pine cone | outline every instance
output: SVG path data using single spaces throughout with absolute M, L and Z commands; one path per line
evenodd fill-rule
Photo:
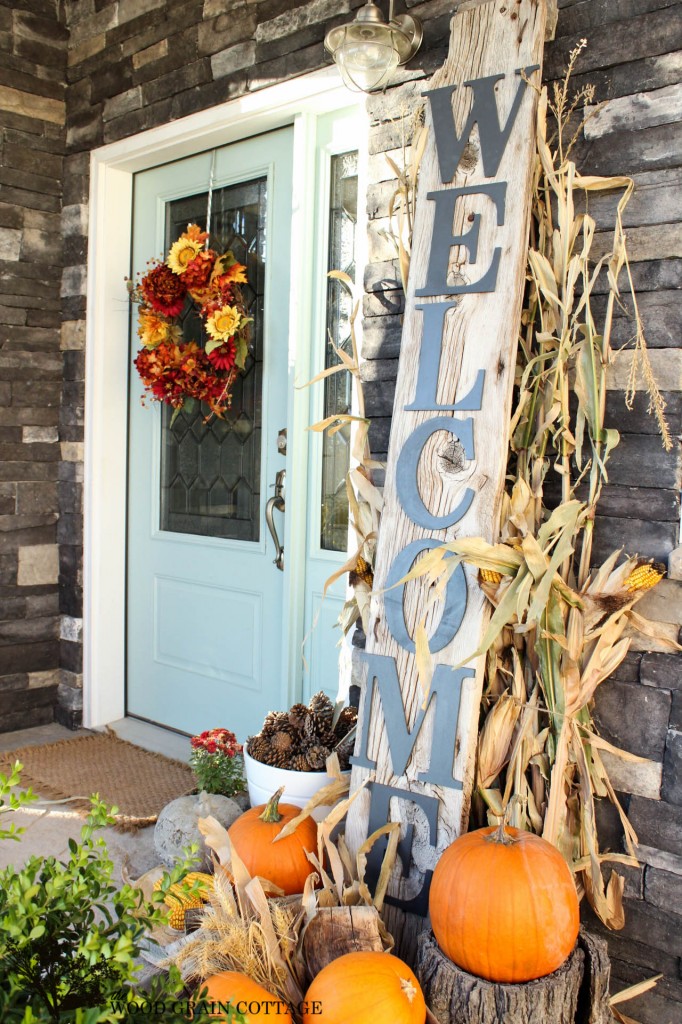
M 358 710 L 354 707 L 343 707 L 336 724 L 334 730 L 337 739 L 344 737 L 357 722 Z
M 280 712 L 272 711 L 265 717 L 262 733 L 267 735 L 271 735 L 283 726 L 288 725 L 288 714 L 285 712 Z
M 302 729 L 301 728 L 300 732 L 303 743 L 310 743 L 315 741 L 317 737 L 316 723 L 314 714 L 307 710 Z
M 288 713 L 289 724 L 296 730 L 302 730 L 304 726 L 305 720 L 308 714 L 308 710 L 307 706 L 301 703 L 297 703 L 292 706 Z
M 318 717 L 326 720 L 330 725 L 333 718 L 334 710 L 334 705 L 327 695 L 320 689 L 311 699 L 308 706 L 310 711 Z
M 339 766 L 342 771 L 348 770 L 350 767 L 350 757 L 352 753 L 352 748 L 346 748 L 344 749 L 337 749 L 337 753 L 339 761 Z
M 312 771 L 323 771 L 326 766 L 326 760 L 330 753 L 329 748 L 325 747 L 318 743 L 308 746 L 305 756 Z
M 336 746 L 338 739 L 332 729 L 327 726 L 316 733 L 316 742 L 320 745 L 332 749 Z
M 289 769 L 296 771 L 310 771 L 312 770 L 308 762 L 306 755 L 302 753 L 300 753 L 293 756 L 290 761 Z
M 247 739 L 247 753 L 255 760 L 264 762 L 264 756 L 268 754 L 270 747 L 269 741 L 261 734 L 256 735 Z
M 270 740 L 271 747 L 279 754 L 286 753 L 288 758 L 290 756 L 294 745 L 292 736 L 289 731 L 279 730 L 273 734 Z
M 337 743 L 337 744 L 334 748 L 339 757 L 340 762 L 345 759 L 347 761 L 353 752 L 355 744 L 355 735 L 349 739 L 343 739 Z
M 291 765 L 291 751 L 287 750 L 283 751 L 277 750 L 271 747 L 271 758 L 268 763 L 272 766 L 284 769 L 290 769 Z

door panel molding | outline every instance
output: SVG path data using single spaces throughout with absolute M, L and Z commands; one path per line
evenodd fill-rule
M 291 264 L 299 268 L 311 214 L 309 194 L 314 177 L 313 126 L 317 115 L 349 106 L 349 95 L 332 67 L 240 98 L 97 149 L 91 153 L 87 297 L 84 474 L 84 726 L 94 728 L 122 718 L 125 706 L 125 582 L 128 355 L 130 309 L 123 279 L 130 275 L 133 173 L 293 123 L 294 129 L 294 181 Z M 307 398 L 296 390 L 288 425 L 291 444 L 288 465 L 292 487 L 298 474 L 307 472 Z M 310 275 L 293 275 L 288 333 L 293 345 L 306 336 L 306 299 Z M 292 561 L 292 593 L 301 592 L 305 550 L 305 525 L 286 522 L 285 541 Z M 291 643 L 287 683 L 288 695 L 293 694 L 300 653 Z M 303 601 L 295 602 L 289 628 L 292 637 L 302 635 Z

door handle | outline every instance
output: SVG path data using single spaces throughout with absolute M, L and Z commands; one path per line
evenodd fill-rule
M 279 570 L 283 571 L 284 567 L 284 549 L 280 542 L 274 520 L 274 510 L 276 509 L 281 512 L 285 512 L 285 470 L 281 470 L 277 472 L 274 486 L 275 494 L 266 502 L 265 514 L 266 522 L 274 543 L 276 556 L 273 562 Z

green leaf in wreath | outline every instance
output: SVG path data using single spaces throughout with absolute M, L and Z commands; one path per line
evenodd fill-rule
M 248 351 L 248 347 L 246 339 L 240 335 L 235 336 L 236 352 L 235 364 L 238 368 L 243 370 L 245 367 L 245 362 Z

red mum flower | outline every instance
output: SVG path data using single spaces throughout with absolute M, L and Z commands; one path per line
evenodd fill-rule
M 230 337 L 218 347 L 213 349 L 208 355 L 208 359 L 215 368 L 219 370 L 230 370 L 234 365 L 236 357 L 236 346 L 233 337 Z
M 157 312 L 169 317 L 177 316 L 181 313 L 184 306 L 187 289 L 185 282 L 177 275 L 172 272 L 165 263 L 158 263 L 142 278 L 140 287 L 145 301 Z

